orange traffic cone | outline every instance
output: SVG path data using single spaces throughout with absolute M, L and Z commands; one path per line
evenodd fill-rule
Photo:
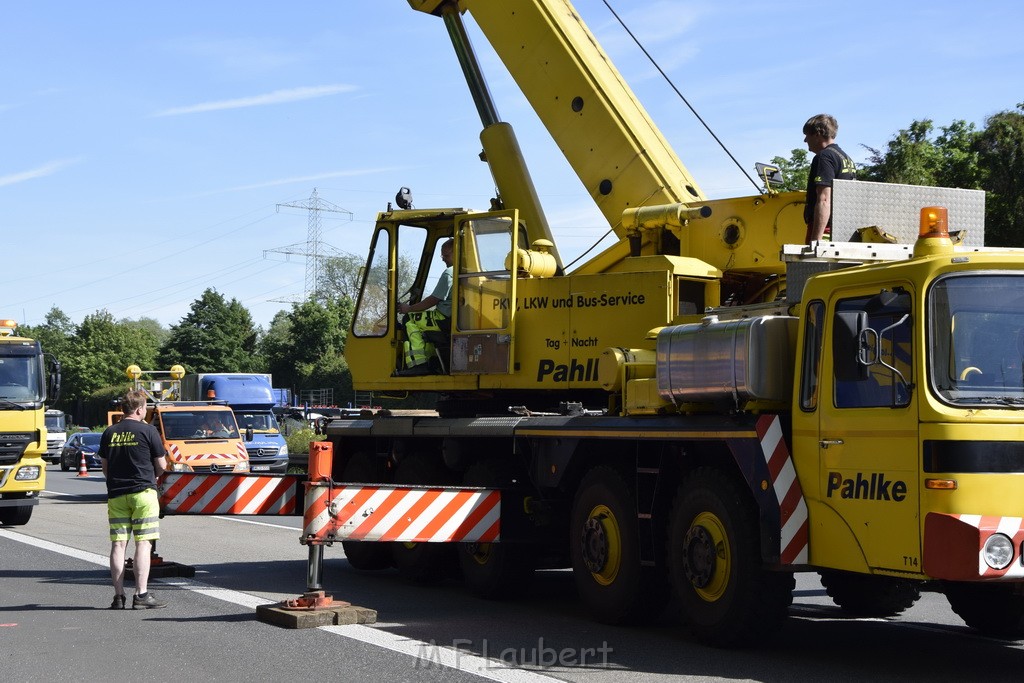
M 86 453 L 82 452 L 78 474 L 77 477 L 88 477 L 88 468 L 85 454 Z

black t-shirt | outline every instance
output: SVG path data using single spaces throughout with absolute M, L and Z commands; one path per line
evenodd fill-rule
M 856 168 L 851 158 L 837 145 L 833 143 L 815 155 L 811 163 L 808 178 L 806 202 L 804 212 L 805 223 L 809 225 L 813 222 L 814 210 L 817 199 L 817 188 L 821 186 L 832 187 L 834 179 L 854 180 Z
M 108 497 L 112 498 L 156 487 L 156 477 L 153 460 L 162 457 L 166 457 L 166 453 L 158 430 L 150 424 L 132 419 L 125 419 L 105 429 L 101 437 L 99 457 L 107 460 L 107 482 Z

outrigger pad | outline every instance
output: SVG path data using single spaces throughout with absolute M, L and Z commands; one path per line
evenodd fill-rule
M 376 622 L 377 614 L 376 610 L 346 604 L 342 606 L 310 609 L 306 610 L 287 609 L 281 606 L 282 602 L 257 606 L 256 611 L 257 617 L 260 621 L 294 629 L 313 628 L 328 625 L 372 624 Z

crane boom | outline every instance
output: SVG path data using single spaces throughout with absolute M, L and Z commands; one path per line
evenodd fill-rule
M 706 197 L 571 4 L 565 0 L 502 0 L 463 0 L 457 7 L 471 15 L 548 130 L 608 222 L 622 240 L 627 236 L 622 224 L 623 210 L 639 206 L 683 203 L 699 205 Z M 414 9 L 436 14 L 455 3 L 432 0 L 408 0 Z

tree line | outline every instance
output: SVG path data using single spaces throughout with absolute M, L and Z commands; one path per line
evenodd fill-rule
M 332 389 L 336 401 L 345 402 L 353 400 L 352 380 L 343 354 L 353 308 L 352 299 L 347 296 L 312 298 L 276 314 L 266 331 L 255 325 L 249 311 L 235 299 L 228 300 L 214 289 L 208 289 L 191 304 L 189 312 L 178 323 L 166 329 L 153 318 L 115 319 L 107 310 L 99 310 L 76 324 L 56 306 L 49 311 L 41 325 L 19 327 L 19 334 L 39 340 L 46 352 L 55 356 L 62 364 L 62 392 L 57 407 L 71 413 L 74 423 L 89 427 L 105 423 L 110 401 L 131 386 L 124 370 L 133 363 L 145 370 L 168 370 L 175 364 L 183 365 L 187 372 L 233 372 L 272 373 L 274 386 L 291 389 L 297 395 L 304 389 Z
M 1003 111 L 988 117 L 981 129 L 963 120 L 955 120 L 950 125 L 936 127 L 931 119 L 917 120 L 891 138 L 883 150 L 862 145 L 868 153 L 868 162 L 860 166 L 857 175 L 858 180 L 984 190 L 986 194 L 985 239 L 988 246 L 1024 246 L 1024 103 L 1019 103 L 1014 110 Z M 784 172 L 784 190 L 805 190 L 810 163 L 807 150 L 793 149 L 789 158 L 776 157 L 771 161 Z

